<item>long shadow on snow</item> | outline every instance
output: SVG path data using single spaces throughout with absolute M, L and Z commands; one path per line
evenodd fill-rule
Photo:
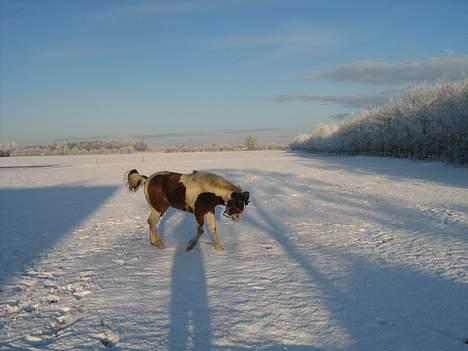
M 266 197 L 258 198 L 255 191 L 259 189 L 261 194 L 265 194 L 267 199 L 273 204 L 277 203 L 278 208 L 282 206 L 283 196 L 288 197 L 288 192 L 292 191 L 302 196 L 309 196 L 315 200 L 334 206 L 331 216 L 357 219 L 356 214 L 362 214 L 366 221 L 370 220 L 385 227 L 391 231 L 416 230 L 422 235 L 428 236 L 440 240 L 442 235 L 465 241 L 467 237 L 463 234 L 468 230 L 467 226 L 464 222 L 457 223 L 450 219 L 449 226 L 443 224 L 440 217 L 432 216 L 430 212 L 410 207 L 404 206 L 401 202 L 393 203 L 384 199 L 377 200 L 373 196 L 359 193 L 350 194 L 341 190 L 334 185 L 317 179 L 299 178 L 294 174 L 278 172 L 255 170 L 240 171 L 222 170 L 223 174 L 232 179 L 240 181 L 243 175 L 250 173 L 262 177 L 263 181 L 258 184 L 249 184 L 247 190 L 251 190 L 251 198 L 254 204 L 247 207 L 245 219 L 253 207 Z M 301 183 L 297 185 L 295 178 Z
M 463 349 L 464 326 L 468 323 L 468 312 L 464 306 L 468 306 L 468 287 L 438 277 L 401 268 L 380 266 L 363 257 L 352 255 L 343 250 L 335 250 L 317 245 L 311 248 L 333 259 L 344 261 L 349 273 L 349 280 L 344 288 L 340 288 L 331 279 L 326 277 L 316 265 L 313 258 L 296 247 L 288 237 L 292 230 L 276 219 L 282 216 L 275 216 L 276 210 L 269 213 L 259 205 L 256 210 L 259 216 L 259 221 L 251 216 L 245 218 L 250 224 L 267 233 L 282 247 L 290 258 L 296 261 L 309 276 L 321 289 L 325 297 L 332 297 L 333 304 L 328 304 L 328 309 L 351 336 L 356 347 L 363 350 L 382 349 L 406 349 L 410 348 L 431 349 Z
M 346 267 L 351 271 L 349 283 L 341 290 L 316 268 L 312 260 L 288 239 L 287 233 L 292 231 L 261 208 L 256 207 L 261 221 L 248 217 L 247 221 L 254 226 L 266 232 L 284 248 L 288 256 L 299 264 L 318 285 L 327 297 L 331 297 L 335 304 L 326 306 L 350 334 L 361 350 L 370 350 L 391 345 L 392 349 L 418 348 L 423 349 L 463 349 L 464 326 L 468 324 L 468 312 L 464 306 L 468 305 L 468 290 L 466 286 L 433 276 L 394 267 L 379 266 L 363 257 L 354 256 L 342 250 L 335 250 L 317 245 L 311 248 L 331 258 L 335 257 L 346 262 Z M 383 345 L 375 343 L 386 339 L 388 344 Z M 465 301 L 460 306 L 459 301 Z M 398 331 L 404 333 L 395 335 Z
M 280 198 L 276 207 L 273 199 L 269 212 L 261 206 L 255 195 L 255 187 L 262 193 L 285 194 L 289 191 L 304 193 L 304 184 L 300 186 L 291 181 L 296 176 L 288 173 L 268 172 L 255 170 L 254 173 L 269 181 L 250 187 L 254 201 L 253 208 L 247 209 L 256 211 L 258 219 L 248 215 L 244 216 L 243 220 L 267 233 L 284 248 L 290 258 L 296 261 L 319 286 L 326 296 L 337 302 L 327 306 L 339 322 L 350 334 L 357 347 L 364 350 L 388 348 L 395 349 L 419 348 L 424 349 L 463 349 L 464 327 L 468 322 L 468 291 L 466 286 L 429 274 L 413 271 L 407 268 L 382 266 L 363 257 L 353 255 L 344 250 L 325 247 L 316 242 L 312 249 L 334 259 L 345 262 L 349 279 L 344 289 L 323 274 L 320 267 L 309 254 L 296 247 L 289 237 L 294 230 L 277 220 L 286 216 L 290 220 Z M 390 204 L 362 206 L 357 204 L 364 198 L 358 194 L 335 193 L 329 189 L 324 195 L 319 187 L 329 185 L 323 181 L 308 189 L 313 191 L 309 195 L 331 204 L 345 205 L 355 209 L 357 205 L 366 211 L 365 216 L 375 222 L 380 223 L 391 230 L 403 229 L 410 224 L 437 237 L 438 230 L 425 221 L 429 219 L 420 211 L 410 208 L 398 209 Z M 235 180 L 252 171 L 242 171 L 222 170 L 223 174 Z M 395 223 L 390 219 L 395 210 L 405 225 Z M 354 215 L 339 209 L 333 215 Z M 297 349 L 310 349 L 313 345 L 297 346 Z M 461 235 L 456 235 L 457 239 L 462 239 Z M 301 177 L 301 182 L 308 181 Z
M 212 334 L 211 328 L 210 309 L 207 291 L 206 276 L 202 254 L 200 250 L 201 242 L 190 252 L 185 251 L 188 240 L 194 236 L 196 232 L 195 222 L 192 215 L 186 214 L 176 227 L 173 234 L 179 237 L 178 243 L 175 252 L 171 272 L 171 291 L 169 337 L 169 350 L 210 350 Z M 161 220 L 159 231 L 164 232 L 165 223 L 172 217 L 175 211 L 169 210 Z
M 53 246 L 55 242 L 67 234 L 77 225 L 93 212 L 116 191 L 117 187 L 113 186 L 96 186 L 92 187 L 78 186 L 55 186 L 53 187 L 12 189 L 8 188 L 0 189 L 0 241 L 1 245 L 0 266 L 0 286 L 4 285 L 8 278 L 40 256 L 42 252 Z
M 328 170 L 340 170 L 360 175 L 365 175 L 380 174 L 394 179 L 398 181 L 406 181 L 410 179 L 440 183 L 445 185 L 464 188 L 468 187 L 468 169 L 436 161 L 425 161 L 409 159 L 396 159 L 387 157 L 359 156 L 330 156 L 306 152 L 296 151 L 289 151 L 293 155 L 299 157 L 303 165 L 317 167 L 316 163 L 311 165 L 311 161 L 320 161 L 319 167 Z M 435 168 L 439 172 L 434 172 Z
M 332 196 L 329 194 L 315 194 L 314 196 L 324 202 L 335 204 L 333 216 L 343 216 L 350 218 L 360 213 L 368 220 L 381 225 L 391 232 L 411 231 L 416 232 L 420 235 L 434 239 L 439 241 L 445 238 L 450 238 L 462 241 L 467 241 L 468 237 L 464 234 L 468 231 L 468 225 L 462 222 L 458 223 L 451 220 L 445 224 L 440 217 L 432 216 L 430 212 L 387 202 L 379 201 L 374 204 L 368 204 L 364 205 L 352 201 L 352 198 L 366 200 L 366 197 L 357 196 L 353 197 L 345 194 L 336 194 Z
M 335 301 L 332 305 L 327 305 L 328 309 L 345 330 L 350 334 L 356 346 L 363 350 L 381 348 L 461 349 L 465 347 L 462 342 L 462 327 L 468 323 L 468 314 L 464 306 L 468 305 L 468 292 L 465 286 L 434 276 L 399 267 L 386 267 L 359 256 L 353 255 L 343 250 L 324 247 L 317 242 L 312 249 L 332 258 L 346 262 L 348 277 L 344 288 L 322 273 L 322 269 L 309 254 L 296 247 L 288 237 L 293 230 L 281 223 L 282 211 L 280 198 L 277 209 L 267 211 L 259 205 L 255 206 L 255 188 L 260 189 L 262 193 L 274 192 L 281 193 L 288 189 L 304 193 L 304 187 L 290 181 L 296 175 L 280 172 L 217 170 L 232 181 L 241 180 L 244 174 L 253 173 L 267 178 L 272 184 L 250 184 L 249 189 L 253 195 L 254 205 L 248 211 L 257 210 L 258 219 L 248 215 L 243 217 L 243 221 L 269 234 L 322 290 L 326 301 Z M 199 247 L 189 254 L 185 254 L 185 245 L 195 231 L 192 216 L 185 216 L 175 231 L 187 233 L 185 239 L 179 242 L 172 270 L 170 340 L 171 349 L 183 349 L 190 342 L 194 348 L 209 349 L 212 334 L 206 284 L 205 272 Z M 320 200 L 341 205 L 346 199 L 341 196 L 349 196 L 349 205 L 354 206 L 353 195 L 343 194 L 335 198 L 330 191 Z M 297 350 L 313 350 L 313 345 L 282 345 Z M 313 186 L 311 196 L 320 195 L 320 190 L 313 187 L 327 186 L 325 182 Z M 380 215 L 370 218 L 392 228 L 391 222 L 383 221 Z M 384 213 L 389 209 L 384 207 L 377 210 Z M 407 216 L 420 215 L 419 210 Z M 190 278 L 190 271 L 195 275 Z

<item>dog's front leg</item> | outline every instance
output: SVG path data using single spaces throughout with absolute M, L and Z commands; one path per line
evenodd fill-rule
M 212 240 L 214 247 L 217 251 L 222 251 L 225 249 L 224 248 L 220 243 L 218 238 L 216 224 L 215 219 L 215 215 L 214 208 L 213 210 L 207 213 L 205 217 L 211 234 Z

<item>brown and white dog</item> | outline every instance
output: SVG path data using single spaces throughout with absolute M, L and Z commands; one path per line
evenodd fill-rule
M 224 250 L 218 238 L 215 220 L 215 208 L 219 205 L 225 205 L 224 215 L 235 221 L 239 220 L 242 213 L 249 201 L 249 193 L 234 185 L 222 177 L 211 173 L 196 171 L 190 174 L 183 174 L 167 171 L 157 172 L 148 177 L 140 174 L 136 169 L 127 172 L 126 180 L 129 190 L 136 192 L 140 186 L 144 187 L 145 196 L 151 211 L 148 221 L 150 233 L 150 243 L 162 249 L 164 245 L 158 234 L 156 226 L 160 218 L 166 211 L 170 207 L 189 212 L 194 214 L 198 228 L 197 233 L 189 242 L 186 251 L 191 250 L 197 243 L 204 231 L 203 227 L 205 218 L 211 234 L 214 248 L 219 251 Z

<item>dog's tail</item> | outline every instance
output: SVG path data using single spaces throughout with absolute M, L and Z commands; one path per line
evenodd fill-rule
M 139 187 L 143 185 L 145 181 L 148 177 L 144 175 L 139 174 L 139 173 L 136 169 L 132 169 L 126 173 L 125 178 L 124 180 L 130 191 L 135 192 L 139 189 Z

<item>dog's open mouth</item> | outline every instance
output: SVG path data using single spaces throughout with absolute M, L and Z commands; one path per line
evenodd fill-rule
M 229 218 L 235 222 L 239 221 L 241 217 L 241 213 L 231 214 L 226 211 L 223 214 L 224 217 Z
M 239 221 L 241 217 L 241 214 L 232 214 L 231 217 L 231 219 L 235 222 Z

